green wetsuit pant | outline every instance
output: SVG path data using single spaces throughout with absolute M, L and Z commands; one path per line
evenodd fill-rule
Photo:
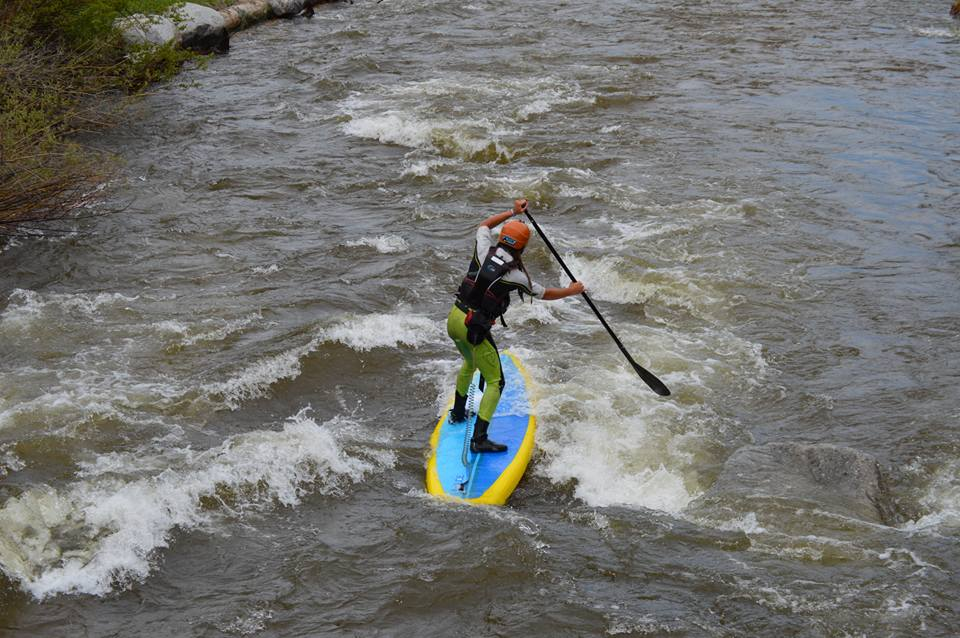
M 466 316 L 464 312 L 454 305 L 448 316 L 447 325 L 447 332 L 456 345 L 464 360 L 457 377 L 456 392 L 463 396 L 467 394 L 475 370 L 479 369 L 485 381 L 485 387 L 478 411 L 478 417 L 489 422 L 493 416 L 500 398 L 504 383 L 504 379 L 498 351 L 490 336 L 476 346 L 470 343 L 467 338 Z

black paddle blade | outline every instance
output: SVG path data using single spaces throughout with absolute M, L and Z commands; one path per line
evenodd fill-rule
M 631 361 L 635 370 L 641 378 L 654 392 L 660 396 L 669 396 L 671 393 L 665 384 L 657 377 L 635 362 Z

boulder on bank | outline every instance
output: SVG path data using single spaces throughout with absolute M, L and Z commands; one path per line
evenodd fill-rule
M 180 37 L 180 43 L 183 48 L 203 53 L 215 52 L 224 54 L 229 48 L 229 33 L 226 27 L 226 20 L 219 12 L 209 7 L 187 2 L 172 9 L 169 13 L 175 24 Z
M 273 15 L 272 8 L 267 0 L 249 0 L 225 8 L 220 11 L 225 20 L 225 25 L 228 31 L 233 31 L 266 19 Z
M 305 8 L 305 0 L 268 0 L 273 13 L 276 17 L 287 18 L 293 17 L 299 14 Z
M 214 52 L 223 53 L 228 52 L 230 32 L 271 17 L 291 18 L 305 12 L 308 17 L 313 14 L 312 7 L 328 0 L 244 0 L 218 11 L 209 7 L 187 2 L 172 8 L 163 16 L 138 14 L 117 19 L 114 24 L 119 29 L 124 40 L 130 46 L 142 45 L 161 46 L 175 42 L 184 48 L 204 53 Z
M 714 485 L 686 508 L 694 512 L 719 509 L 753 511 L 760 502 L 774 500 L 842 516 L 856 518 L 875 523 L 891 524 L 896 517 L 892 499 L 885 489 L 877 461 L 874 457 L 854 449 L 822 444 L 815 445 L 787 442 L 745 447 L 738 450 L 729 458 Z
M 138 46 L 142 45 L 161 46 L 174 42 L 178 36 L 176 26 L 172 20 L 164 16 L 135 14 L 130 16 L 119 18 L 114 22 L 114 26 L 119 30 L 123 39 L 128 46 Z
M 224 54 L 229 48 L 229 34 L 224 16 L 212 8 L 188 2 L 174 7 L 165 16 L 136 14 L 116 20 L 114 24 L 127 44 L 131 46 L 144 45 L 161 46 L 176 42 L 184 48 L 203 53 L 215 52 Z

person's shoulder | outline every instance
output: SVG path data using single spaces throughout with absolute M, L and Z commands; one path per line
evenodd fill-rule
M 482 225 L 477 228 L 476 235 L 476 239 L 479 250 L 482 245 L 481 252 L 485 252 L 492 244 L 492 230 Z
M 538 284 L 534 281 L 519 267 L 513 267 L 502 277 L 506 283 L 511 284 L 521 289 L 528 294 L 535 294 Z

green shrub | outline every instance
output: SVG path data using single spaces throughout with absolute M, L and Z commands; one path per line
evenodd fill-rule
M 0 237 L 32 229 L 38 223 L 49 229 L 49 222 L 71 216 L 95 197 L 96 185 L 109 171 L 110 161 L 74 142 L 75 134 L 115 123 L 124 102 L 123 94 L 139 91 L 150 83 L 171 77 L 192 54 L 170 46 L 127 50 L 113 25 L 116 18 L 137 13 L 159 13 L 180 2 L 173 0 L 0 0 Z M 203 4 L 222 4 L 215 0 Z
M 113 88 L 115 65 L 104 65 L 102 53 L 93 47 L 80 51 L 57 46 L 50 40 L 41 40 L 19 27 L 0 31 L 0 235 L 14 233 L 34 225 L 68 216 L 89 201 L 95 185 L 103 176 L 106 163 L 71 140 L 71 135 L 98 127 L 113 120 L 119 102 L 109 94 L 117 92 Z

